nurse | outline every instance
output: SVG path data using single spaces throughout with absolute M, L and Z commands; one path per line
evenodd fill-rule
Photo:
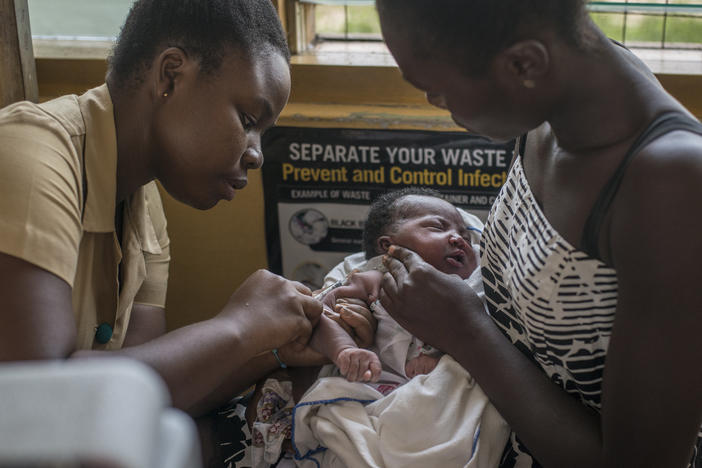
M 166 333 L 164 309 L 170 252 L 165 219 L 155 179 L 175 198 L 198 209 L 209 209 L 222 200 L 232 200 L 247 184 L 248 171 L 262 167 L 261 134 L 275 123 L 290 93 L 289 53 L 278 17 L 269 0 L 139 0 L 133 5 L 110 59 L 106 83 L 79 96 L 65 96 L 38 106 L 24 101 L 0 110 L 0 361 L 124 355 L 148 364 L 162 376 L 170 390 L 174 404 L 197 417 L 221 404 L 284 362 L 291 366 L 320 363 L 320 357 L 305 346 L 323 308 L 306 287 L 263 270 L 254 273 L 236 290 L 224 308 L 211 319 Z M 362 320 L 350 321 L 361 333 L 372 334 L 369 323 Z

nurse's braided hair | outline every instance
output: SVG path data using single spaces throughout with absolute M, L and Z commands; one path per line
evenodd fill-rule
M 577 48 L 582 42 L 581 32 L 583 21 L 588 19 L 584 0 L 376 0 L 376 6 L 383 22 L 392 23 L 394 31 L 403 31 L 405 40 L 409 41 L 416 57 L 423 59 L 437 57 L 462 64 L 466 75 L 478 76 L 482 74 L 490 60 L 499 52 L 519 39 L 528 38 L 529 33 L 546 28 L 555 31 L 566 41 Z
M 363 247 L 366 259 L 369 259 L 381 253 L 377 249 L 377 241 L 381 236 L 389 234 L 391 229 L 396 226 L 396 222 L 408 215 L 404 211 L 398 208 L 398 201 L 406 196 L 413 195 L 433 197 L 442 199 L 441 194 L 437 191 L 429 188 L 419 187 L 408 187 L 398 190 L 387 192 L 381 195 L 372 203 L 366 220 L 364 225 L 363 238 Z
M 172 46 L 180 47 L 188 54 L 199 59 L 201 72 L 207 74 L 217 73 L 228 46 L 248 58 L 260 53 L 277 52 L 289 61 L 290 55 L 284 33 L 277 14 L 270 0 L 137 0 L 132 6 L 110 57 L 108 75 L 112 84 L 120 88 L 140 84 L 154 57 L 163 49 Z

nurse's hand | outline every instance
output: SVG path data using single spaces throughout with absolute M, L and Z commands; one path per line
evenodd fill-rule
M 290 344 L 297 352 L 301 352 L 305 347 L 322 311 L 322 303 L 313 298 L 309 289 L 300 283 L 293 282 L 265 270 L 259 270 L 248 278 L 234 293 L 223 310 L 218 314 L 217 319 L 222 320 L 224 326 L 234 326 L 237 337 L 249 347 L 248 351 L 254 356 Z
M 308 346 L 301 348 L 296 342 L 292 342 L 278 349 L 278 354 L 281 361 L 288 367 L 304 367 L 319 366 L 331 363 L 331 360 Z
M 470 286 L 457 275 L 445 274 L 424 261 L 421 257 L 411 250 L 392 245 L 384 259 L 384 263 L 388 271 L 383 278 L 380 302 L 387 311 L 398 323 L 412 334 L 427 343 L 449 353 L 462 347 L 479 313 L 484 320 L 484 308 L 480 299 Z

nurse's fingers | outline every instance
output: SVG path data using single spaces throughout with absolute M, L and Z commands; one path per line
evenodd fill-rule
M 312 291 L 308 287 L 301 283 L 296 281 L 291 281 L 298 292 L 307 296 L 313 296 Z
M 409 249 L 395 245 L 393 245 L 388 248 L 387 254 L 383 259 L 389 272 L 397 279 L 396 273 L 399 274 L 408 274 L 417 266 L 425 263 L 425 261 L 415 252 Z

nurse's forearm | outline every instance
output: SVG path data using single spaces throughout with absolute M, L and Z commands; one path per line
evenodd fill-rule
M 275 370 L 279 368 L 279 364 L 272 353 L 268 352 L 253 358 L 237 370 L 227 376 L 221 385 L 214 391 L 208 395 L 194 406 L 187 409 L 188 413 L 195 417 L 203 416 L 218 408 L 236 396 L 242 393 Z
M 99 351 L 85 350 L 75 352 L 72 357 L 94 357 L 121 356 L 133 358 L 147 364 L 159 373 L 166 383 L 170 391 L 174 406 L 188 411 L 199 410 L 214 403 L 213 395 L 226 381 L 232 389 L 243 389 L 252 384 L 261 376 L 275 367 L 271 361 L 270 366 L 255 370 L 245 365 L 253 360 L 253 347 L 244 338 L 245 330 L 240 330 L 231 322 L 214 318 L 175 330 L 149 342 L 136 346 L 113 351 Z M 265 365 L 265 358 L 259 361 Z

